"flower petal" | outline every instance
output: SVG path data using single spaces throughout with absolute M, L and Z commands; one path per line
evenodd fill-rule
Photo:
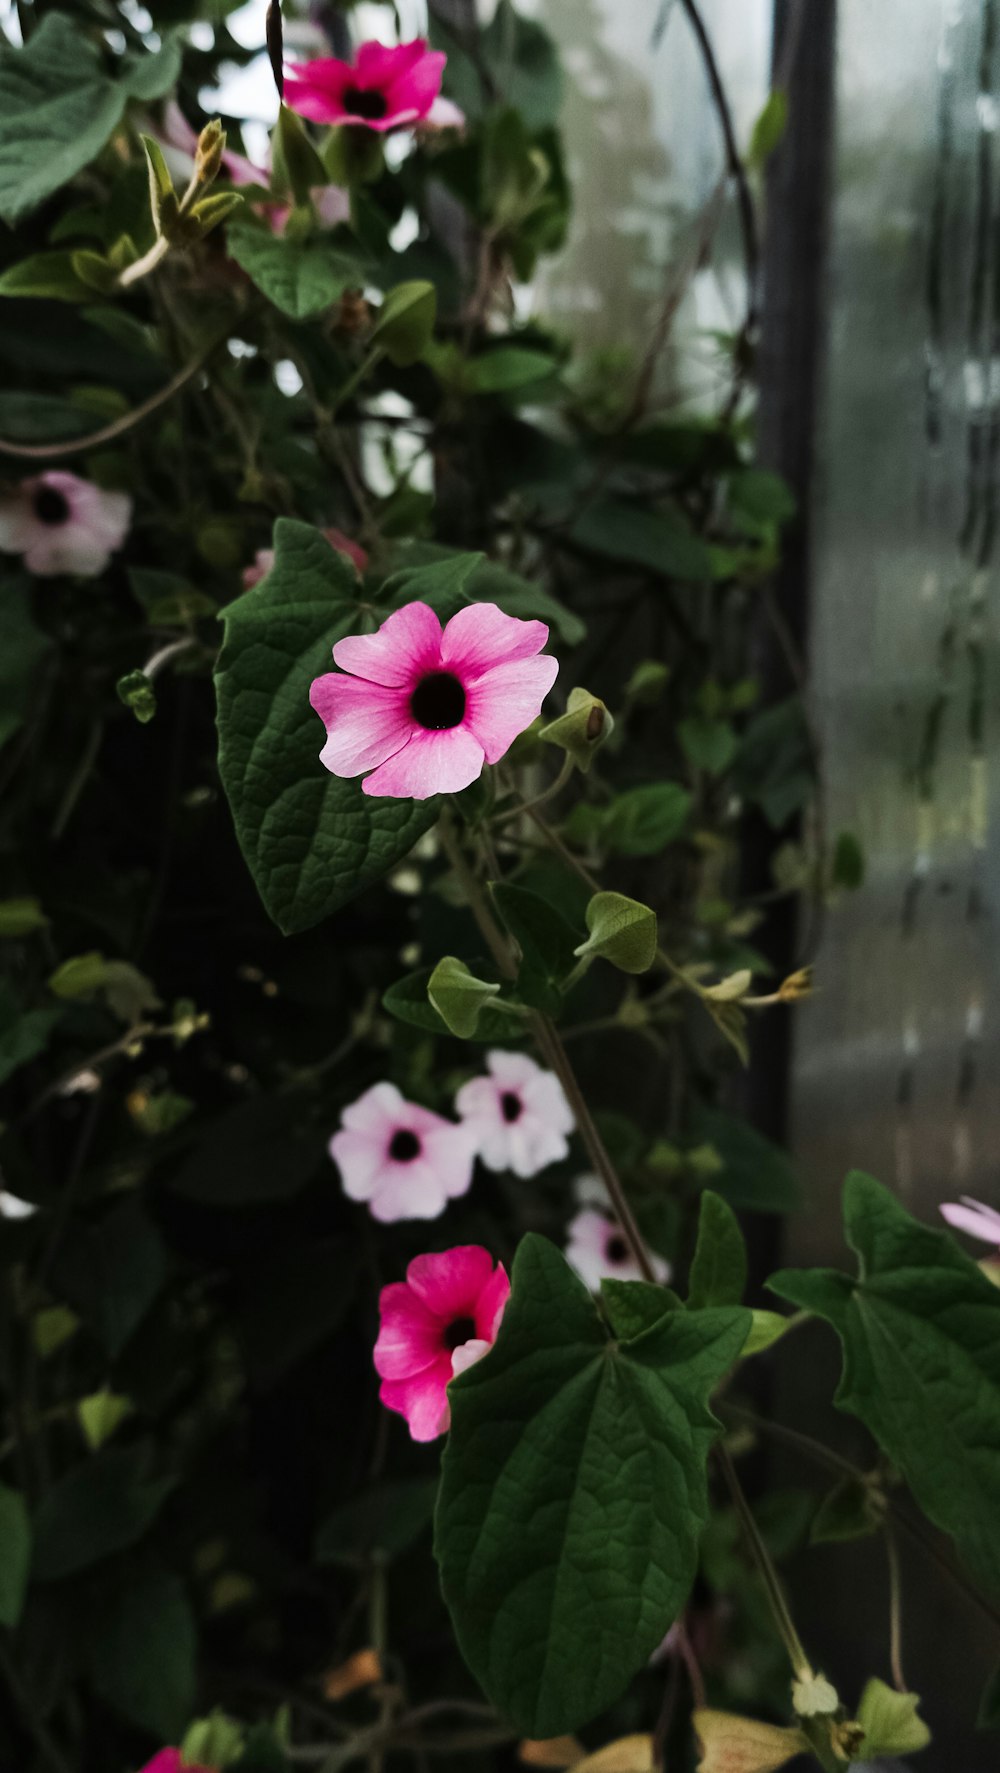
M 515 740 L 538 716 L 545 698 L 555 681 L 559 667 L 555 657 L 543 655 L 500 665 L 484 674 L 473 686 L 467 686 L 466 723 L 482 744 L 487 762 L 494 763 L 505 754 Z
M 379 1395 L 383 1404 L 406 1418 L 413 1440 L 421 1442 L 431 1441 L 447 1430 L 450 1418 L 447 1397 L 447 1385 L 451 1377 L 451 1354 L 445 1351 L 434 1366 L 409 1379 L 397 1381 L 383 1380 Z
M 312 682 L 309 701 L 327 727 L 327 741 L 320 753 L 321 761 L 330 772 L 341 777 L 355 777 L 384 762 L 406 745 L 413 732 L 413 724 L 406 697 L 396 688 L 389 688 L 339 672 L 326 674 Z
M 477 1335 L 491 1342 L 495 1339 L 510 1293 L 510 1282 L 504 1266 L 499 1262 L 480 1294 L 475 1313 Z
M 356 52 L 353 73 L 353 83 L 363 89 L 384 88 L 408 75 L 428 53 L 427 39 L 418 38 L 397 46 L 386 46 L 375 40 L 366 41 L 359 46 Z M 446 58 L 441 56 L 442 65 Z
M 385 1167 L 369 1202 L 369 1211 L 379 1223 L 393 1223 L 405 1220 L 438 1218 L 447 1204 L 447 1196 L 441 1174 L 437 1166 L 423 1156 L 404 1163 L 390 1163 Z
M 312 121 L 320 123 L 336 123 L 346 114 L 342 95 L 354 78 L 353 71 L 349 64 L 334 58 L 322 57 L 307 63 L 291 64 L 284 74 L 284 101 L 292 110 Z
M 962 1203 L 947 1203 L 939 1207 L 942 1215 L 950 1225 L 977 1239 L 992 1244 L 1000 1244 L 1000 1213 L 985 1204 L 974 1200 L 970 1197 L 962 1197 Z
M 416 1257 L 408 1264 L 406 1284 L 438 1319 L 445 1323 L 458 1316 L 475 1314 L 479 1297 L 490 1281 L 493 1273 L 493 1261 L 488 1250 L 479 1245 L 463 1245 L 441 1252 L 427 1254 Z
M 441 628 L 438 618 L 428 604 L 416 600 L 391 614 L 375 634 L 347 636 L 333 646 L 333 660 L 343 671 L 376 684 L 409 688 L 423 672 L 438 669 L 441 649 Z
M 492 1344 L 490 1340 L 479 1338 L 472 1338 L 459 1345 L 452 1352 L 452 1377 L 456 1377 L 478 1362 L 489 1351 Z
M 352 1103 L 345 1107 L 341 1117 L 343 1126 L 352 1130 L 369 1132 L 388 1142 L 395 1128 L 404 1123 L 409 1106 L 396 1085 L 388 1081 L 381 1081 L 371 1087 Z
M 548 640 L 549 630 L 545 623 L 535 620 L 527 621 L 507 615 L 494 604 L 474 603 L 458 611 L 445 626 L 441 649 L 441 666 L 456 672 L 467 686 L 500 665 L 532 657 L 539 653 Z
M 480 776 L 484 762 L 484 750 L 477 738 L 462 725 L 449 730 L 439 731 L 416 730 L 405 746 L 364 780 L 362 788 L 367 795 L 423 800 L 439 793 L 456 793 L 467 787 Z
M 343 1190 L 349 1200 L 361 1203 L 371 1201 L 385 1174 L 389 1163 L 383 1143 L 369 1133 L 362 1133 L 344 1128 L 329 1140 L 328 1151 L 340 1171 Z
M 441 52 L 428 52 L 411 70 L 401 77 L 397 74 L 385 89 L 388 116 L 418 120 L 427 115 L 440 91 L 447 56 Z
M 374 1351 L 374 1364 L 381 1377 L 391 1379 L 406 1378 L 423 1371 L 440 1357 L 442 1350 L 441 1322 L 429 1312 L 414 1291 L 404 1283 L 394 1283 L 382 1289 L 379 1302 L 381 1325 Z

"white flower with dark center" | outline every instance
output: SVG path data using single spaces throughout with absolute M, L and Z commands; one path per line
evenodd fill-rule
M 574 1129 L 573 1115 L 558 1079 L 523 1053 L 495 1049 L 486 1055 L 489 1076 L 473 1078 L 458 1090 L 455 1105 L 464 1125 L 475 1135 L 477 1153 L 487 1167 L 494 1171 L 508 1170 L 522 1178 L 533 1177 L 550 1164 L 565 1158 L 569 1150 L 568 1136 Z
M 475 1158 L 475 1144 L 468 1130 L 419 1105 L 407 1102 L 393 1083 L 383 1082 L 372 1087 L 343 1111 L 341 1128 L 329 1142 L 329 1151 L 340 1170 L 345 1194 L 353 1201 L 366 1203 L 373 1217 L 382 1222 L 435 1218 L 442 1213 L 448 1200 L 465 1194 L 471 1183 Z
M 65 471 L 51 470 L 23 482 L 12 494 L 0 498 L 0 550 L 21 555 L 27 568 L 39 578 L 65 573 L 81 577 L 93 577 L 103 571 L 112 555 L 124 542 L 131 518 L 132 500 L 124 493 L 106 491 Z
M 586 1208 L 576 1214 L 568 1226 L 565 1255 L 587 1287 L 594 1292 L 598 1292 L 603 1279 L 630 1281 L 644 1278 L 619 1225 L 613 1218 L 592 1208 Z M 647 1247 L 647 1254 L 655 1279 L 663 1284 L 671 1278 L 670 1264 Z

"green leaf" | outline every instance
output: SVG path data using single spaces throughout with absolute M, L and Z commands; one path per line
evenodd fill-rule
M 22 1010 L 8 987 L 0 980 L 0 1083 L 4 1083 L 16 1070 L 36 1057 L 43 1051 L 60 1016 L 59 1008 L 42 1008 Z
M 360 260 L 322 236 L 275 236 L 267 228 L 242 219 L 228 227 L 225 240 L 230 254 L 273 305 L 293 319 L 304 319 L 328 309 L 349 287 L 362 285 L 366 278 Z
M 256 1096 L 221 1115 L 201 1131 L 188 1156 L 170 1180 L 175 1193 L 209 1205 L 239 1207 L 292 1197 L 312 1179 L 323 1159 L 324 1143 L 322 1132 L 303 1118 L 301 1098 L 289 1093 Z
M 143 52 L 128 55 L 123 59 L 120 70 L 121 85 L 129 97 L 146 102 L 154 101 L 168 95 L 176 87 L 181 70 L 183 39 L 180 33 L 165 33 L 160 49 L 151 53 Z
M 755 1307 L 752 1311 L 752 1325 L 743 1350 L 744 1358 L 764 1352 L 785 1334 L 791 1321 L 788 1316 Z
M 912 1754 L 929 1745 L 932 1734 L 917 1712 L 921 1700 L 917 1694 L 896 1691 L 877 1678 L 870 1678 L 866 1685 L 857 1710 L 857 1719 L 865 1731 L 862 1754 L 878 1759 Z
M 560 913 L 541 896 L 524 888 L 500 882 L 491 886 L 491 894 L 506 927 L 521 948 L 522 960 L 517 980 L 519 996 L 533 1007 L 546 1011 L 558 1010 L 561 1000 L 559 984 L 573 968 L 575 955 L 575 935 Z
M 596 499 L 576 519 L 568 533 L 570 540 L 588 551 L 641 568 L 657 576 L 692 581 L 709 581 L 713 576 L 711 555 L 703 542 L 695 535 L 679 512 L 655 511 L 611 499 Z
M 462 960 L 446 955 L 434 968 L 427 983 L 427 998 L 451 1033 L 462 1039 L 472 1038 L 476 1033 L 481 1012 L 500 992 L 500 984 L 477 979 Z
M 190 1719 L 195 1699 L 196 1630 L 193 1614 L 180 1579 L 155 1565 L 130 1569 L 109 1589 L 104 1585 L 88 1631 L 86 1644 L 91 1678 L 97 1692 L 120 1716 L 163 1741 L 178 1742 Z
M 641 974 L 651 967 L 655 958 L 657 943 L 657 919 L 652 909 L 635 900 L 614 892 L 598 892 L 589 902 L 586 909 L 586 922 L 590 935 L 587 941 L 573 950 L 578 957 L 602 957 L 622 971 L 631 974 Z
M 837 1331 L 844 1348 L 844 1372 L 835 1402 L 860 1418 L 907 1480 L 919 1505 L 934 1524 L 952 1535 L 970 1574 L 993 1594 L 1000 1593 L 1000 1516 L 995 1503 L 1000 1490 L 1000 1294 L 946 1232 L 929 1229 L 912 1218 L 883 1185 L 856 1171 L 845 1182 L 844 1213 L 847 1241 L 860 1259 L 857 1279 L 833 1270 L 782 1271 L 768 1283 L 774 1292 L 826 1319 Z
M 0 391 L 0 433 L 16 442 L 46 442 L 69 439 L 85 434 L 94 427 L 93 415 L 85 413 L 80 406 L 51 395 L 38 395 L 19 390 Z M 0 653 L 0 688 L 4 687 L 3 668 L 6 662 Z M 6 729 L 6 712 L 0 714 L 0 736 Z M 11 583 L 6 583 L 4 589 L 5 600 L 10 598 Z M 5 708 L 8 699 L 5 694 L 3 702 Z
M 356 573 L 315 528 L 281 519 L 275 528 L 276 564 L 263 581 L 225 608 L 225 640 L 216 669 L 220 771 L 240 845 L 268 913 L 286 934 L 310 928 L 393 867 L 437 817 L 435 802 L 411 802 L 366 797 L 358 781 L 333 777 L 319 761 L 324 731 L 308 700 L 312 679 L 332 669 L 331 644 L 361 627 Z
M 989 1679 L 982 1695 L 977 1720 L 977 1728 L 984 1730 L 994 1730 L 1000 1728 L 1000 1668 L 998 1668 Z
M 750 1320 L 743 1309 L 698 1313 L 673 1311 L 633 1340 L 612 1339 L 584 1286 L 548 1241 L 529 1233 L 514 1261 L 512 1294 L 494 1349 L 450 1386 L 453 1425 L 443 1458 L 435 1537 L 443 1587 L 463 1654 L 496 1708 L 520 1730 L 537 1739 L 575 1729 L 616 1700 L 656 1647 L 687 1597 L 697 1564 L 699 1538 L 707 1516 L 705 1462 L 719 1427 L 707 1407 L 711 1392 L 737 1357 Z
M 102 148 L 121 118 L 127 92 L 105 74 L 94 42 L 85 31 L 61 12 L 48 12 L 22 49 L 0 41 L 0 218 L 13 225 L 86 166 Z
M 0 747 L 19 729 L 35 701 L 35 690 L 40 663 L 51 647 L 50 639 L 36 627 L 32 617 L 31 596 L 27 580 L 16 573 L 5 579 L 3 590 L 3 644 L 0 648 Z
M 366 1566 L 375 1551 L 387 1559 L 399 1556 L 413 1545 L 431 1525 L 438 1488 L 438 1478 L 404 1480 L 369 1489 L 328 1516 L 319 1530 L 316 1543 L 316 1559 L 321 1564 L 336 1564 L 351 1567 Z
M 112 1359 L 120 1354 L 156 1299 L 167 1278 L 167 1255 L 159 1232 L 137 1197 L 126 1198 L 101 1220 L 91 1224 L 77 1219 L 60 1244 L 53 1266 L 60 1290 L 98 1336 Z
M 80 1400 L 77 1405 L 77 1415 L 87 1443 L 92 1451 L 96 1451 L 113 1436 L 116 1429 L 131 1411 L 130 1400 L 126 1397 L 103 1390 Z
M 771 1213 L 788 1212 L 801 1203 L 801 1188 L 794 1170 L 786 1154 L 744 1121 L 719 1109 L 699 1107 L 692 1118 L 695 1144 L 713 1146 L 722 1162 L 721 1170 L 713 1179 L 715 1188 L 734 1208 Z
M 137 1543 L 145 1534 L 174 1484 L 172 1476 L 148 1477 L 145 1448 L 103 1451 L 56 1482 L 39 1503 L 35 1525 L 36 1541 L 32 1572 L 35 1581 L 57 1581 L 81 1571 Z
M 884 1524 L 887 1506 L 885 1497 L 877 1486 L 861 1478 L 845 1477 L 822 1500 L 813 1519 L 810 1530 L 810 1543 L 835 1543 L 855 1540 L 878 1532 Z
M 659 854 L 685 832 L 694 798 L 688 790 L 673 782 L 643 784 L 620 795 L 606 806 L 598 807 L 580 802 L 565 823 L 566 834 L 583 842 L 594 836 L 602 846 L 615 853 L 635 857 Z
M 19 1622 L 26 1593 L 31 1557 L 31 1527 L 25 1501 L 22 1494 L 0 1483 L 0 1625 L 13 1629 Z
M 387 989 L 382 998 L 383 1007 L 398 1021 L 439 1036 L 446 1036 L 452 1031 L 428 998 L 428 988 L 433 969 L 423 968 L 403 977 Z M 474 1036 L 470 1037 L 488 1044 L 501 1044 L 521 1036 L 522 1030 L 517 1020 L 507 1012 L 491 1008 L 487 1005 L 480 1010 Z
M 116 682 L 116 692 L 120 700 L 133 714 L 140 724 L 146 724 L 155 717 L 157 706 L 157 699 L 154 683 L 144 671 L 136 669 L 125 674 Z
M 742 467 L 731 471 L 727 479 L 730 503 L 735 513 L 761 527 L 786 524 L 796 513 L 796 500 L 787 482 L 778 474 L 765 470 Z
M 272 180 L 275 190 L 287 189 L 296 204 L 308 204 L 312 188 L 326 186 L 329 176 L 300 118 L 285 105 L 281 103 L 276 126 L 272 134 L 273 163 Z
M 35 254 L 6 269 L 0 276 L 0 296 L 19 298 L 28 297 L 76 302 L 90 300 L 93 292 L 89 285 L 79 278 L 73 266 L 74 253 L 68 250 Z
M 607 1278 L 601 1281 L 601 1297 L 613 1334 L 625 1340 L 631 1340 L 657 1324 L 670 1312 L 683 1309 L 682 1302 L 672 1290 L 664 1286 L 644 1281 L 624 1282 Z
M 774 88 L 769 94 L 754 124 L 747 156 L 748 164 L 757 169 L 762 169 L 770 155 L 780 143 L 785 133 L 788 115 L 788 100 L 786 92 L 780 88 Z
M 214 192 L 197 202 L 190 212 L 192 220 L 197 223 L 201 237 L 205 237 L 235 211 L 245 207 L 245 196 L 239 192 Z
M 386 293 L 371 335 L 371 343 L 383 351 L 395 366 L 406 366 L 418 362 L 432 337 L 436 315 L 437 297 L 434 285 L 425 281 L 414 280 L 398 284 Z
M 0 938 L 19 938 L 49 926 L 49 921 L 37 899 L 29 897 L 0 900 Z
M 734 730 L 728 722 L 703 716 L 694 716 L 680 722 L 677 729 L 681 744 L 688 759 L 694 766 L 715 775 L 723 773 L 729 766 L 736 754 L 737 740 Z
M 743 1236 L 733 1210 L 718 1194 L 706 1189 L 701 1198 L 697 1243 L 690 1274 L 687 1305 L 693 1309 L 740 1304 L 747 1281 L 747 1258 Z
M 484 355 L 472 360 L 468 367 L 474 389 L 480 393 L 502 393 L 519 391 L 533 386 L 557 372 L 559 366 L 556 360 L 546 353 L 522 347 L 504 345 L 496 347 Z

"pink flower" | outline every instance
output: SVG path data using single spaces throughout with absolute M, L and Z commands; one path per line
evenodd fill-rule
M 374 1086 L 343 1111 L 341 1128 L 329 1142 L 329 1151 L 340 1170 L 345 1194 L 353 1201 L 367 1203 L 372 1216 L 380 1222 L 435 1218 L 442 1213 L 448 1200 L 465 1194 L 471 1184 L 476 1148 L 467 1130 L 418 1105 L 407 1102 L 393 1083 L 383 1082 Z
M 428 50 L 427 39 L 419 38 L 394 48 L 369 40 L 358 47 L 353 65 L 334 58 L 319 58 L 305 64 L 292 64 L 285 77 L 285 102 L 301 115 L 320 124 L 354 124 L 382 131 L 419 122 L 429 114 L 440 89 L 446 55 Z
M 350 559 L 360 575 L 366 570 L 369 557 L 367 551 L 335 527 L 328 527 L 322 533 L 333 549 Z M 244 589 L 250 589 L 262 580 L 274 566 L 275 552 L 273 548 L 257 550 L 253 564 L 243 569 L 242 580 Z
M 486 1055 L 489 1076 L 473 1078 L 458 1090 L 454 1103 L 464 1125 L 473 1133 L 479 1158 L 493 1171 L 509 1170 L 521 1178 L 530 1178 L 569 1153 L 568 1135 L 574 1128 L 573 1116 L 558 1079 L 523 1053 L 495 1050 Z
M 181 1750 L 176 1748 L 167 1748 L 162 1750 L 142 1769 L 140 1773 L 216 1773 L 215 1769 L 182 1761 Z
M 475 603 L 462 609 L 443 627 L 428 604 L 413 601 L 388 617 L 376 634 L 348 636 L 333 645 L 333 659 L 343 670 L 314 679 L 309 700 L 328 730 L 320 761 L 336 776 L 350 777 L 372 772 L 362 784 L 365 794 L 418 799 L 464 789 L 480 776 L 484 763 L 495 763 L 537 715 L 559 669 L 556 659 L 539 655 L 549 635 L 545 623 L 509 617 L 493 604 Z
M 21 483 L 13 494 L 0 498 L 0 549 L 21 554 L 28 569 L 40 578 L 66 573 L 89 578 L 101 573 L 127 535 L 133 501 L 122 492 L 108 492 L 63 470 L 49 470 Z
M 962 1196 L 959 1203 L 948 1203 L 941 1205 L 940 1210 L 943 1216 L 950 1225 L 972 1237 L 1000 1248 L 1000 1212 L 970 1197 Z
M 408 1265 L 406 1281 L 383 1287 L 380 1297 L 381 1328 L 374 1350 L 374 1365 L 382 1380 L 379 1397 L 388 1408 L 406 1417 L 414 1441 L 429 1441 L 447 1431 L 451 1421 L 446 1389 L 452 1377 L 478 1361 L 494 1343 L 510 1291 L 509 1280 L 501 1263 L 494 1270 L 490 1253 L 480 1246 L 468 1245 L 417 1257 Z
M 333 227 L 350 219 L 350 197 L 347 191 L 335 184 L 311 187 L 309 195 L 317 219 L 324 226 Z M 294 206 L 289 203 L 262 206 L 272 233 L 279 236 L 283 235 Z
M 605 1214 L 592 1209 L 586 1209 L 577 1213 L 568 1226 L 565 1252 L 567 1259 L 591 1291 L 598 1292 L 602 1279 L 639 1280 L 644 1278 L 616 1221 Z M 670 1265 L 653 1251 L 646 1251 L 657 1281 L 667 1283 L 671 1275 Z

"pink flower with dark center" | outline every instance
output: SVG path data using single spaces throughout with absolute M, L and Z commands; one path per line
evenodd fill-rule
M 511 1288 L 503 1265 L 494 1266 L 489 1252 L 480 1246 L 468 1245 L 417 1257 L 408 1265 L 406 1281 L 383 1287 L 380 1297 L 381 1329 L 374 1349 L 374 1363 L 381 1380 L 380 1399 L 388 1408 L 406 1417 L 414 1441 L 429 1441 L 446 1432 L 451 1422 L 447 1391 L 449 1380 L 487 1354 L 496 1337 Z
M 479 777 L 485 763 L 495 763 L 538 714 L 559 670 L 556 659 L 540 653 L 549 635 L 545 623 L 509 617 L 493 604 L 477 602 L 460 610 L 443 628 L 429 605 L 418 600 L 392 613 L 375 634 L 347 636 L 333 646 L 333 658 L 342 671 L 317 677 L 310 689 L 310 702 L 327 729 L 327 742 L 319 756 L 327 769 L 340 777 L 367 776 L 361 787 L 367 795 L 420 799 L 464 789 Z
M 328 527 L 321 532 L 333 549 L 350 560 L 360 575 L 366 571 L 369 557 L 367 551 L 335 527 Z M 250 589 L 264 578 L 273 568 L 275 561 L 275 549 L 267 548 L 256 551 L 254 563 L 243 570 L 242 581 L 244 589 Z
M 614 1279 L 628 1281 L 645 1279 L 617 1222 L 607 1215 L 592 1209 L 586 1209 L 577 1213 L 567 1228 L 566 1257 L 589 1289 L 598 1292 L 603 1279 Z M 671 1276 L 670 1264 L 654 1252 L 646 1250 L 656 1281 L 667 1283 Z
M 485 1055 L 489 1075 L 471 1079 L 457 1091 L 455 1108 L 476 1139 L 477 1153 L 488 1168 L 494 1171 L 508 1170 L 522 1178 L 529 1178 L 569 1154 L 568 1136 L 574 1128 L 573 1115 L 558 1079 L 524 1053 L 494 1050 Z
M 993 1208 L 970 1197 L 962 1196 L 959 1203 L 948 1203 L 941 1205 L 940 1212 L 950 1225 L 972 1237 L 1000 1249 L 1000 1212 Z
M 13 494 L 0 498 L 0 550 L 21 554 L 28 569 L 40 578 L 64 573 L 93 578 L 104 570 L 112 554 L 121 546 L 128 532 L 132 508 L 130 496 L 120 492 L 108 492 L 63 470 L 49 470 L 22 482 Z
M 319 124 L 356 124 L 381 132 L 416 123 L 428 116 L 439 93 L 446 59 L 445 53 L 430 51 L 426 39 L 420 38 L 392 48 L 371 40 L 358 47 L 353 64 L 333 58 L 318 58 L 304 64 L 292 64 L 285 76 L 285 102 L 299 114 Z
M 383 1082 L 374 1086 L 343 1111 L 341 1128 L 329 1142 L 329 1152 L 340 1169 L 344 1193 L 353 1201 L 367 1203 L 372 1216 L 380 1222 L 435 1218 L 442 1213 L 448 1200 L 464 1195 L 472 1182 L 476 1145 L 467 1130 L 418 1105 L 407 1102 L 393 1083 Z

